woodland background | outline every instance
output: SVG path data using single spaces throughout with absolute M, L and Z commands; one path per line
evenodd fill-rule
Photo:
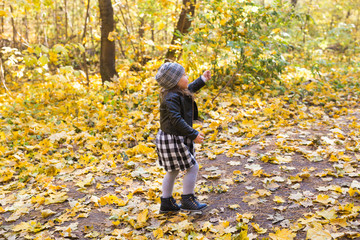
M 9 239 L 296 239 L 358 239 L 360 235 L 359 102 L 359 47 L 360 1 L 322 0 L 260 1 L 206 0 L 120 0 L 72 0 L 1 0 L 0 16 L 0 238 Z M 194 126 L 207 135 L 205 143 L 196 147 L 201 168 L 196 192 L 200 199 L 210 205 L 210 210 L 201 217 L 182 213 L 172 216 L 158 214 L 161 183 L 165 172 L 157 166 L 154 139 L 159 127 L 159 87 L 153 78 L 163 61 L 177 61 L 183 65 L 191 79 L 196 79 L 206 68 L 212 71 L 213 78 L 196 97 L 199 104 L 201 121 Z M 178 184 L 174 196 L 179 199 L 182 187 Z

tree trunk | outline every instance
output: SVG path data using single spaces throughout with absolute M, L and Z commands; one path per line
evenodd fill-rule
M 87 3 L 86 13 L 84 26 L 84 30 L 83 34 L 82 41 L 85 51 L 83 53 L 83 64 L 86 76 L 87 82 L 87 86 L 91 85 L 90 84 L 89 78 L 88 67 L 86 59 L 86 39 L 87 25 L 87 21 L 89 17 L 90 0 L 88 0 Z
M 117 74 L 115 68 L 115 42 L 108 40 L 109 33 L 114 30 L 114 24 L 113 9 L 112 5 L 111 0 L 99 0 L 99 4 L 101 24 L 101 41 L 100 64 L 100 71 L 102 82 L 109 81 Z
M 74 12 L 75 10 L 75 1 L 72 1 L 72 5 L 71 10 L 72 8 L 71 15 L 70 24 L 71 36 L 74 35 L 74 34 L 75 30 L 74 32 L 75 21 L 75 19 L 76 21 Z
M 67 4 L 67 0 L 64 0 L 64 4 L 65 20 L 65 42 L 67 41 L 68 37 L 68 19 Z
M 58 33 L 59 33 L 58 29 L 59 27 L 58 22 L 58 18 L 57 13 L 58 9 L 57 0 L 55 0 L 55 6 L 54 13 L 55 29 L 55 44 L 58 43 Z
M 23 21 L 24 19 L 25 33 L 25 38 L 28 43 L 29 41 L 29 30 L 27 16 L 27 10 L 25 10 L 25 15 Z
M 155 22 L 152 18 L 151 25 L 151 38 L 153 42 L 154 44 L 155 42 L 155 30 L 154 32 L 155 26 Z M 154 55 L 155 52 L 155 47 L 153 44 L 152 49 Z
M 291 3 L 293 7 L 296 7 L 298 0 L 291 0 Z
M 176 29 L 174 31 L 173 37 L 171 43 L 172 45 L 176 43 L 177 40 L 181 39 L 181 36 L 187 34 L 191 25 L 192 19 L 189 17 L 193 17 L 195 12 L 195 8 L 196 0 L 183 0 L 183 5 L 178 22 L 177 23 Z M 166 55 L 166 61 L 168 61 L 175 60 L 176 54 L 176 50 L 169 48 L 169 49 Z M 180 32 L 180 37 L 179 35 Z
M 13 8 L 10 4 L 11 17 L 11 21 L 13 32 L 13 47 L 16 48 L 17 46 L 17 40 L 16 42 L 17 36 L 17 32 L 15 24 L 15 22 L 13 14 Z
M 4 32 L 4 17 L 1 17 L 1 34 L 5 33 Z M 5 4 L 4 0 L 2 2 L 2 9 L 5 9 Z
M 144 48 L 145 50 L 143 43 L 144 33 L 145 35 L 144 27 L 145 21 L 145 17 L 143 17 L 145 16 L 141 17 L 139 23 L 140 21 L 139 31 L 138 29 L 139 39 L 139 59 L 137 59 L 141 61 L 142 57 L 143 59 L 144 53 Z

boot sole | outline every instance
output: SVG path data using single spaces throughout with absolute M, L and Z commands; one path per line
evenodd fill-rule
M 205 211 L 208 207 L 207 205 L 206 207 L 199 209 L 194 209 L 196 210 L 192 209 L 185 209 L 181 208 L 180 210 L 186 213 L 192 214 L 190 213 L 197 214 L 202 214 L 204 213 L 204 209 Z
M 160 209 L 159 214 L 175 214 L 179 212 L 180 212 L 180 208 L 179 210 L 169 211 L 161 211 Z

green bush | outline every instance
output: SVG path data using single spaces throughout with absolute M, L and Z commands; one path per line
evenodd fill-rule
M 206 0 L 198 8 L 191 33 L 185 38 L 183 43 L 184 49 L 183 57 L 185 62 L 189 62 L 191 67 L 202 66 L 202 63 L 211 63 L 210 67 L 214 73 L 215 84 L 219 85 L 223 84 L 231 79 L 235 79 L 235 83 L 240 84 L 247 84 L 251 85 L 251 89 L 261 89 L 265 87 L 274 85 L 274 79 L 278 79 L 279 74 L 285 69 L 287 63 L 282 54 L 286 51 L 290 49 L 287 35 L 282 32 L 281 27 L 286 21 L 290 21 L 290 18 L 282 17 L 282 10 L 279 6 L 271 7 L 259 6 L 249 1 L 238 1 L 228 0 L 224 1 L 212 0 Z

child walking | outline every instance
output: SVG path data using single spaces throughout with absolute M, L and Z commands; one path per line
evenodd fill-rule
M 204 138 L 203 134 L 192 128 L 193 120 L 198 120 L 198 110 L 193 95 L 196 91 L 200 90 L 211 77 L 211 71 L 205 71 L 203 75 L 190 84 L 188 84 L 188 78 L 183 67 L 179 64 L 175 63 L 165 63 L 159 69 L 155 78 L 161 87 L 160 100 L 160 129 L 156 137 L 156 147 L 160 164 L 167 172 L 163 180 L 160 213 L 175 212 L 179 211 L 180 209 L 188 211 L 197 211 L 206 208 L 206 204 L 198 202 L 194 194 L 194 190 L 199 166 L 195 158 L 195 154 L 194 143 L 202 143 Z M 175 181 L 180 171 L 185 171 L 183 182 L 183 193 L 181 196 L 181 205 L 178 205 L 172 195 Z

